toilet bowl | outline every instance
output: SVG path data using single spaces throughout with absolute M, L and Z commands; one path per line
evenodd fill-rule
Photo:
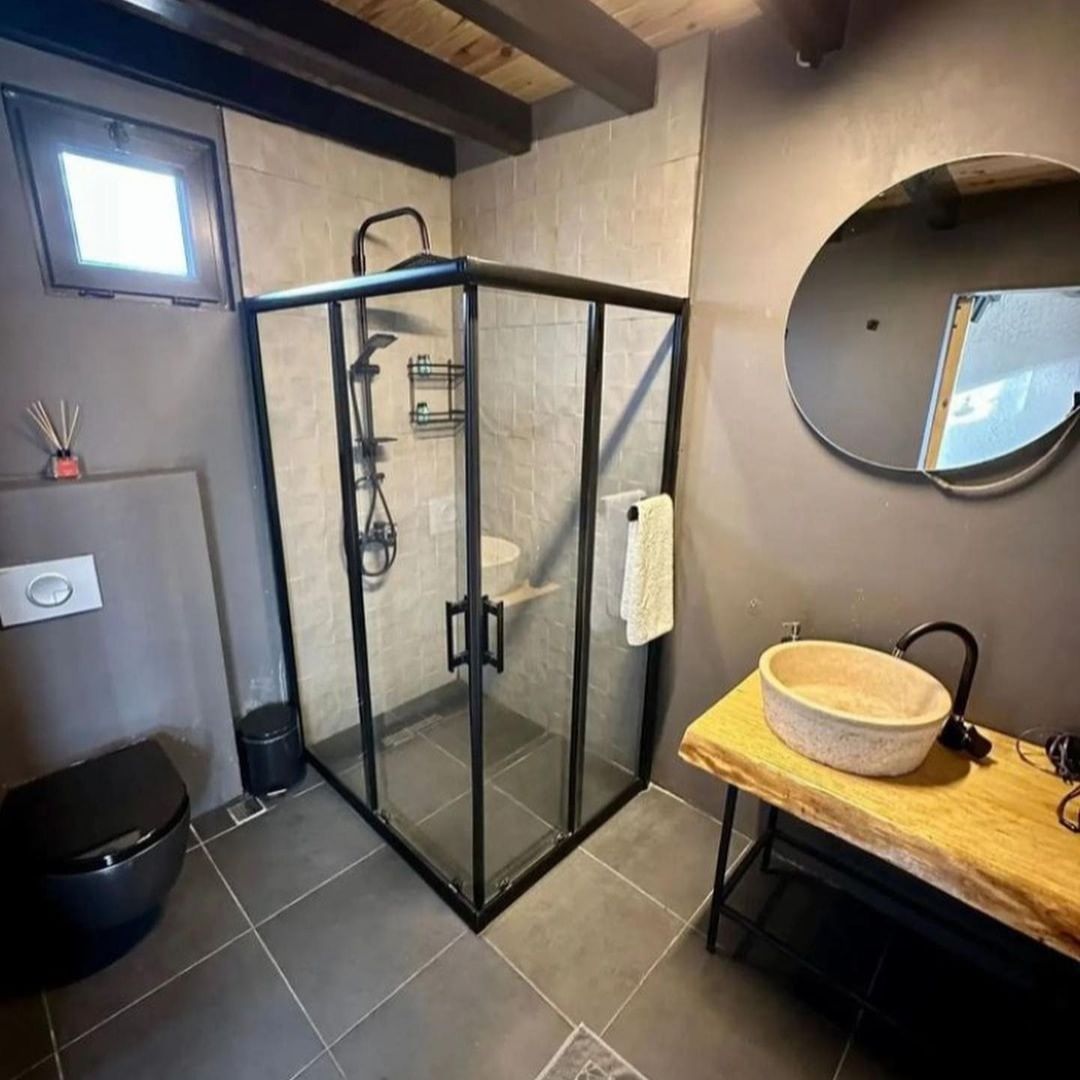
M 147 739 L 45 776 L 10 791 L 0 806 L 0 855 L 21 901 L 34 913 L 71 929 L 104 929 L 134 922 L 159 905 L 180 874 L 189 834 L 190 805 L 187 790 L 177 771 L 157 742 Z

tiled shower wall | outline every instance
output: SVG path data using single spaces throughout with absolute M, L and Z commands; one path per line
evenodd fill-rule
M 453 181 L 453 236 L 461 253 L 684 295 L 689 291 L 691 248 L 701 137 L 707 38 L 702 36 L 661 52 L 658 104 L 650 111 L 538 141 L 530 153 L 461 173 Z M 521 575 L 555 590 L 513 606 L 507 613 L 507 668 L 489 690 L 512 708 L 557 730 L 565 730 L 569 715 L 577 552 L 577 504 L 580 476 L 586 305 L 480 291 L 481 421 L 484 531 L 507 537 L 522 547 Z M 601 448 L 602 464 L 594 588 L 588 722 L 588 745 L 632 769 L 635 762 L 646 653 L 625 645 L 625 625 L 617 617 L 621 575 L 617 530 L 626 526 L 621 496 L 658 491 L 668 382 L 671 319 L 608 310 Z
M 437 360 L 451 355 L 451 295 L 444 291 L 371 302 L 371 330 L 391 330 L 399 339 L 373 356 L 381 371 L 373 383 L 376 434 L 398 439 L 388 444 L 380 468 L 385 473 L 384 490 L 399 529 L 398 560 L 385 578 L 364 580 L 373 710 L 380 713 L 446 681 L 443 602 L 457 595 L 454 438 L 415 432 L 409 423 L 408 358 L 422 352 Z M 260 317 L 260 331 L 302 708 L 308 740 L 314 742 L 358 722 L 347 580 L 344 567 L 341 501 L 325 307 Z M 426 217 L 435 253 L 450 254 L 450 181 L 243 114 L 225 112 L 228 151 L 245 295 L 350 276 L 353 232 L 368 214 L 408 203 Z M 418 232 L 410 220 L 380 224 L 369 235 L 369 269 L 381 269 L 420 250 Z M 355 359 L 355 309 L 344 306 L 348 361 Z M 367 495 L 357 494 L 361 521 L 367 509 Z

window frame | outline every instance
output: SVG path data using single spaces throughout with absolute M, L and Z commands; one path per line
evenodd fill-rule
M 46 288 L 59 293 L 107 297 L 122 296 L 167 300 L 179 305 L 231 307 L 230 283 L 225 254 L 222 199 L 215 143 L 210 139 L 80 105 L 13 86 L 3 86 L 4 103 L 24 187 L 34 220 L 39 260 Z M 60 156 L 63 151 L 126 165 L 171 173 L 176 177 L 186 254 L 192 273 L 178 276 L 149 270 L 79 262 L 76 231 Z

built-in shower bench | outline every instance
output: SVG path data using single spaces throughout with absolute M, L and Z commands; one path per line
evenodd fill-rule
M 1013 737 L 979 726 L 994 744 L 990 757 L 981 765 L 935 744 L 925 764 L 912 774 L 895 778 L 871 778 L 848 774 L 805 758 L 781 742 L 765 723 L 759 675 L 755 672 L 689 726 L 679 748 L 682 759 L 729 784 L 710 930 L 710 947 L 715 947 L 717 922 L 721 914 L 764 936 L 786 952 L 792 950 L 725 902 L 758 855 L 767 867 L 775 839 L 827 864 L 829 857 L 777 828 L 777 810 L 821 829 L 889 863 L 1012 928 L 1076 960 L 1080 960 L 1080 837 L 1058 822 L 1057 806 L 1067 789 L 1060 779 L 1021 760 Z M 768 823 L 747 854 L 729 871 L 728 856 L 738 791 L 754 795 L 769 806 Z M 1032 761 L 1047 765 L 1042 749 L 1027 743 Z

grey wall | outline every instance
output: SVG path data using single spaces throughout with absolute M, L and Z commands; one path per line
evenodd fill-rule
M 39 476 L 46 457 L 21 409 L 28 400 L 42 396 L 56 406 L 61 396 L 82 402 L 78 448 L 90 473 L 180 467 L 196 470 L 205 517 L 234 712 L 279 695 L 280 646 L 240 324 L 236 311 L 183 309 L 139 300 L 100 300 L 48 295 L 44 290 L 35 251 L 31 219 L 19 181 L 6 124 L 0 136 L 0 329 L 3 353 L 0 370 L 0 477 Z M 225 156 L 219 111 L 211 107 L 3 41 L 0 45 L 0 80 L 210 137 L 217 143 L 220 169 L 225 179 Z M 235 252 L 230 225 L 229 248 Z
M 827 236 L 874 193 L 934 163 L 986 152 L 1025 152 L 1080 166 L 1079 6 L 1069 0 L 968 0 L 892 3 L 855 0 L 847 47 L 817 71 L 799 69 L 773 29 L 760 20 L 715 38 L 711 57 L 706 146 L 695 255 L 690 361 L 679 486 L 677 627 L 664 669 L 664 713 L 655 779 L 706 805 L 716 806 L 721 786 L 676 760 L 677 744 L 687 723 L 754 668 L 761 650 L 778 639 L 781 619 L 802 618 L 809 633 L 884 646 L 918 620 L 946 617 L 964 621 L 976 631 L 984 651 L 970 707 L 973 718 L 1013 732 L 1031 725 L 1076 724 L 1080 711 L 1077 542 L 1080 501 L 1080 453 L 1075 452 L 1036 484 L 1003 499 L 978 503 L 951 501 L 929 485 L 871 475 L 834 455 L 806 427 L 789 400 L 784 378 L 783 339 L 788 308 L 802 273 Z M 924 642 L 912 654 L 951 681 L 958 664 L 951 642 Z
M 787 327 L 787 372 L 794 396 L 813 425 L 832 442 L 871 462 L 909 470 L 917 467 L 953 296 L 968 291 L 1075 284 L 1080 279 L 1080 183 L 965 199 L 959 226 L 948 230 L 930 229 L 921 210 L 912 206 L 860 215 L 841 241 L 824 244 L 795 292 Z M 1038 360 L 1011 348 L 1008 363 L 1013 370 Z M 881 323 L 875 331 L 866 329 L 869 318 Z
M 218 623 L 196 476 L 191 472 L 170 472 L 68 482 L 37 481 L 0 486 L 0 566 L 93 553 L 103 600 L 101 609 L 0 631 L 0 790 L 147 734 L 157 737 L 186 780 L 195 813 L 218 806 L 239 793 L 240 785 Z

